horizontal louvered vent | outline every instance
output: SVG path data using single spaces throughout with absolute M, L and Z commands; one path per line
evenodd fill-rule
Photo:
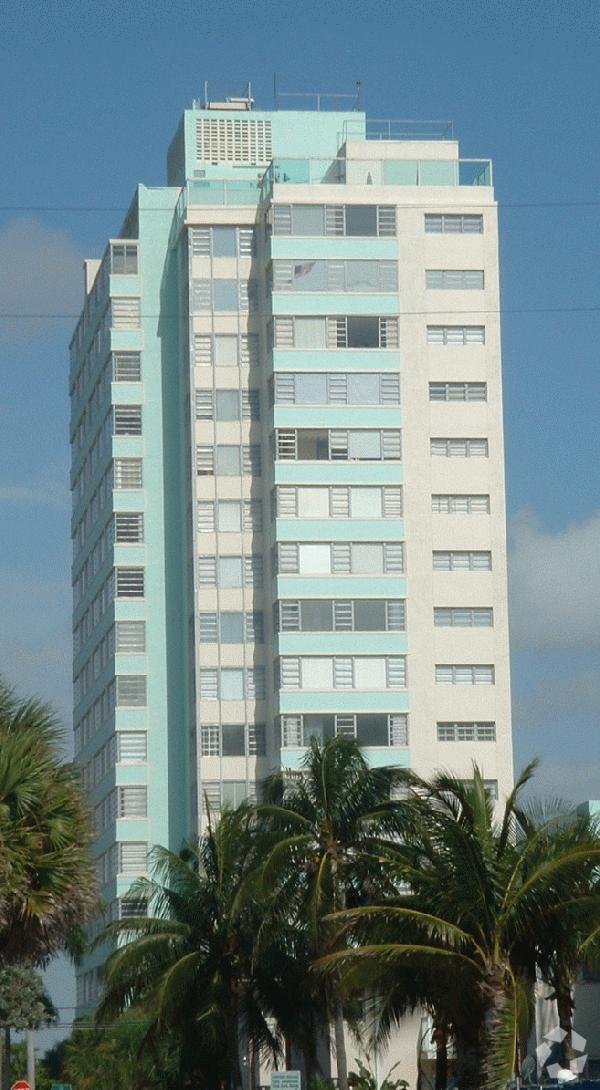
M 257 120 L 225 118 L 203 118 L 196 121 L 196 152 L 198 161 L 215 163 L 224 162 L 259 164 L 266 164 L 272 159 L 272 145 L 271 122 Z

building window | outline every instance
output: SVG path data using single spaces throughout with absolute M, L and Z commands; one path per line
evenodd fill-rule
M 486 607 L 434 607 L 434 626 L 439 627 L 493 627 L 493 609 Z
M 495 685 L 495 670 L 493 665 L 444 665 L 435 665 L 435 680 L 437 684 L 446 685 Z
M 400 376 L 394 373 L 364 373 L 342 372 L 317 373 L 305 372 L 296 373 L 288 372 L 277 372 L 274 376 L 274 404 L 324 405 L 334 404 L 371 405 L 371 404 L 394 405 L 400 404 Z
M 429 387 L 429 397 L 431 401 L 454 402 L 479 401 L 487 401 L 487 384 L 483 382 L 430 382 Z
M 494 742 L 496 738 L 496 726 L 494 722 L 437 722 L 437 740 L 441 742 Z
M 143 567 L 118 567 L 116 570 L 116 598 L 143 598 L 145 593 L 145 572 Z
M 145 707 L 147 703 L 147 698 L 146 689 L 147 679 L 145 675 L 118 675 L 116 678 L 116 701 L 118 707 Z
M 434 551 L 432 555 L 433 559 L 433 570 L 442 571 L 492 571 L 492 559 L 491 552 L 486 550 L 460 550 L 458 551 Z
M 192 256 L 237 257 L 252 256 L 254 252 L 255 235 L 254 228 L 219 225 L 210 227 L 195 227 L 189 229 L 189 239 Z
M 111 243 L 111 273 L 119 275 L 136 275 L 138 272 L 138 244 L 130 242 L 123 243 Z
M 262 612 L 233 612 L 209 613 L 201 612 L 198 616 L 198 641 L 204 643 L 241 644 L 250 642 L 259 643 L 264 642 L 264 628 Z
M 265 754 L 265 724 L 225 724 L 221 725 L 202 725 L 201 730 L 201 751 L 203 756 L 261 756 Z
M 431 438 L 430 442 L 431 456 L 452 457 L 488 457 L 488 440 L 485 438 Z
M 242 668 L 202 669 L 198 670 L 200 700 L 238 701 L 249 700 L 263 700 L 265 696 L 265 685 L 264 666 Z
M 210 532 L 238 532 L 245 530 L 258 532 L 262 531 L 262 504 L 260 500 L 239 501 L 219 500 L 217 501 L 200 501 L 197 505 L 197 528 L 199 533 Z
M 275 492 L 276 515 L 282 518 L 310 518 L 397 519 L 402 517 L 402 490 L 400 486 L 379 487 L 325 486 L 277 486 Z
M 490 496 L 485 494 L 471 495 L 461 495 L 433 494 L 432 499 L 432 509 L 434 513 L 457 514 L 465 514 L 490 513 Z
M 281 744 L 283 748 L 309 746 L 312 740 L 317 740 L 321 746 L 337 736 L 355 737 L 362 746 L 377 747 L 397 746 L 402 747 L 408 746 L 408 717 L 405 713 L 389 714 L 350 713 L 334 715 L 323 714 L 283 715 L 280 719 Z
M 138 458 L 118 458 L 113 461 L 114 475 L 114 489 L 140 489 L 143 485 L 142 459 Z
M 118 796 L 118 818 L 145 818 L 147 815 L 147 790 L 146 786 L 132 785 L 117 788 Z
M 406 614 L 405 601 L 401 599 L 386 600 L 382 599 L 307 599 L 303 600 L 282 600 L 277 603 L 275 616 L 276 626 L 281 632 L 336 631 L 404 631 L 406 626 Z
M 214 391 L 210 389 L 196 389 L 195 394 L 196 420 L 215 420 L 219 422 L 246 420 L 260 420 L 260 395 L 258 389 L 243 390 L 235 389 L 218 389 Z
M 298 543 L 294 542 L 282 542 L 277 545 L 276 562 L 276 569 L 279 574 L 299 574 L 316 575 L 349 574 L 379 575 L 401 573 L 404 569 L 404 551 L 402 542 L 371 543 L 367 542 Z
M 283 656 L 278 660 L 279 670 L 279 686 L 283 689 L 303 689 L 321 691 L 327 691 L 333 689 L 346 689 L 369 690 L 404 689 L 406 685 L 406 656 L 334 656 Z
M 259 362 L 259 342 L 257 334 L 243 334 L 239 337 L 234 334 L 195 334 L 193 342 L 193 358 L 195 366 L 221 366 L 226 367 L 257 366 Z
M 401 460 L 401 433 L 399 429 L 389 430 L 338 430 L 316 429 L 276 429 L 275 449 L 277 460 L 311 461 L 315 460 L 344 461 L 368 461 Z
M 146 649 L 146 625 L 145 621 L 116 621 L 116 652 L 125 654 L 140 653 L 145 653 Z
M 143 875 L 147 870 L 147 866 L 148 846 L 147 842 L 123 842 L 118 845 L 119 851 L 119 872 L 126 875 Z
M 396 235 L 396 206 L 334 205 L 287 205 L 273 205 L 273 234 L 278 235 L 289 235 L 309 237 L 321 237 L 325 235 L 346 236 L 392 237 Z
M 257 285 L 255 280 L 244 280 L 217 278 L 211 279 L 194 279 L 191 283 L 191 306 L 193 312 L 207 311 L 240 312 L 252 311 L 256 310 L 257 292 Z
M 484 289 L 484 270 L 437 270 L 433 270 L 426 270 L 426 288 L 447 290 Z
M 111 300 L 111 315 L 110 320 L 111 328 L 118 330 L 139 329 L 141 326 L 141 300 L 136 297 L 113 297 Z
M 113 411 L 114 415 L 113 432 L 114 436 L 140 436 L 142 433 L 142 407 L 139 405 L 116 405 Z
M 273 343 L 275 348 L 291 348 L 315 351 L 328 349 L 349 348 L 398 348 L 398 322 L 396 317 L 349 316 L 335 317 L 305 317 L 281 316 L 274 319 L 273 328 Z
M 118 763 L 144 763 L 147 759 L 147 735 L 145 731 L 118 731 L 116 735 L 117 757 Z
M 275 260 L 272 265 L 272 289 L 276 292 L 319 292 L 394 293 L 398 291 L 397 263 L 393 261 L 353 260 L 345 261 L 324 260 L 294 261 Z
M 117 352 L 112 354 L 112 381 L 117 382 L 137 382 L 141 381 L 141 354 L 138 352 Z
M 425 214 L 425 233 L 453 233 L 479 234 L 483 233 L 483 216 L 479 214 Z
M 457 326 L 427 325 L 427 342 L 431 344 L 452 345 L 481 344 L 485 343 L 485 326 Z
M 115 539 L 115 544 L 139 544 L 144 542 L 144 515 L 140 512 L 117 512 L 114 517 Z

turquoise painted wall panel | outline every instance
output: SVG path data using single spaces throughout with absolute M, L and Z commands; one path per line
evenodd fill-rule
M 272 311 L 274 315 L 396 315 L 400 313 L 399 297 L 397 293 L 382 294 L 336 293 L 338 294 L 312 293 L 307 292 L 297 293 L 273 292 L 272 301 Z
M 126 404 L 136 404 L 143 403 L 145 392 L 143 382 L 113 382 L 111 385 L 111 401 L 115 403 Z
M 329 520 L 315 519 L 276 519 L 274 531 L 274 539 L 284 541 L 396 541 L 404 539 L 404 520 L 373 520 L 333 519 Z
M 397 462 L 372 462 L 368 463 L 346 462 L 293 462 L 279 461 L 274 464 L 274 479 L 276 484 L 326 484 L 383 485 L 388 484 L 397 485 L 403 481 L 403 466 Z
M 408 695 L 406 691 L 371 692 L 367 691 L 358 692 L 340 689 L 330 692 L 312 692 L 304 690 L 284 692 L 279 692 L 279 712 L 295 714 L 317 712 L 349 713 L 354 712 L 403 712 L 408 710 Z
M 136 840 L 147 841 L 151 844 L 156 842 L 149 840 L 149 822 L 147 818 L 137 818 L 139 819 L 128 818 L 117 820 L 117 840 Z
M 360 597 L 404 597 L 406 593 L 406 581 L 404 577 L 390 575 L 369 577 L 348 575 L 344 576 L 338 574 L 319 577 L 295 575 L 278 576 L 274 581 L 273 598 L 332 597 L 332 579 L 335 579 L 335 594 L 337 598 Z
M 120 706 L 115 709 L 115 719 L 119 729 L 150 729 L 147 717 L 147 709 L 143 708 L 120 707 Z M 156 772 L 159 773 L 161 767 L 160 762 L 156 768 Z
M 311 351 L 296 349 L 274 349 L 272 354 L 273 370 L 280 371 L 373 371 L 377 372 L 386 371 L 398 372 L 401 367 L 401 355 L 399 351 L 376 349 L 369 350 L 361 349 L 340 349 L 317 351 Z
M 390 406 L 373 405 L 367 408 L 349 405 L 345 406 L 316 405 L 312 406 L 274 406 L 274 427 L 311 428 L 327 427 L 336 428 L 398 428 L 401 424 L 400 406 L 388 407 Z
M 144 511 L 146 506 L 146 495 L 143 489 L 135 490 L 118 490 L 113 493 L 113 511 Z
M 121 599 L 115 602 L 115 617 L 120 620 L 141 620 L 146 618 L 146 604 L 145 599 L 136 600 L 130 599 Z
M 398 240 L 393 238 L 324 237 L 272 236 L 271 241 L 271 257 L 285 259 L 294 258 L 313 259 L 330 258 L 339 259 L 384 260 L 396 259 L 398 255 Z
M 399 632 L 372 633 L 367 632 L 320 632 L 316 633 L 281 633 L 276 637 L 277 653 L 282 655 L 307 654 L 335 654 L 339 655 L 352 654 L 401 654 L 407 652 L 407 637 L 405 633 Z
M 109 294 L 119 296 L 139 296 L 141 293 L 141 280 L 140 276 L 128 275 L 110 274 L 109 279 Z
M 116 767 L 116 781 L 117 785 L 144 785 L 148 784 L 149 772 L 146 764 L 139 765 L 119 764 Z
M 141 674 L 146 673 L 148 666 L 148 660 L 146 655 L 142 654 L 124 654 L 120 653 L 115 656 L 116 669 L 116 673 L 123 674 Z M 126 618 L 129 619 L 139 619 L 137 618 Z
M 134 330 L 110 330 L 110 347 L 111 351 L 141 350 L 143 347 L 143 332 L 141 328 Z
M 144 565 L 146 558 L 146 549 L 145 545 L 131 545 L 115 544 L 113 548 L 114 552 L 114 563 L 117 565 Z

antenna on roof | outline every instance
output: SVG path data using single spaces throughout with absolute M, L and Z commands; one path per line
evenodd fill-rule
M 357 80 L 356 83 L 357 93 L 355 106 L 355 110 L 360 111 L 362 110 L 362 94 L 363 84 L 362 80 Z

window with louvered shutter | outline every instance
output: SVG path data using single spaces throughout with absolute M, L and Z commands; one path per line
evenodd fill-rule
M 484 270 L 426 270 L 426 288 L 432 289 L 455 290 L 484 289 Z
M 349 689 L 353 687 L 354 680 L 353 669 L 353 661 L 351 657 L 338 657 L 333 658 L 333 674 L 334 688 Z
M 198 672 L 199 696 L 201 700 L 217 700 L 219 691 L 218 677 L 218 673 L 217 669 L 200 669 Z
M 349 453 L 348 448 L 348 437 L 349 433 L 345 430 L 336 430 L 329 431 L 329 458 L 332 460 L 348 460 Z
M 331 564 L 332 571 L 337 574 L 350 574 L 351 570 L 351 547 L 349 543 L 341 543 L 333 542 L 331 548 L 331 555 L 332 559 Z
M 390 404 L 400 404 L 400 379 L 398 374 L 382 374 L 380 377 L 380 402 L 385 405 Z
M 457 382 L 447 383 L 431 382 L 429 386 L 429 396 L 431 401 L 457 402 L 476 401 L 487 401 L 487 384 L 483 382 Z
M 279 661 L 279 666 L 281 687 L 285 689 L 296 689 L 300 688 L 300 659 L 297 657 L 284 656 Z
M 442 233 L 461 234 L 483 234 L 483 216 L 479 214 L 425 214 L 425 232 L 438 234 Z
M 141 707 L 146 705 L 147 700 L 146 691 L 147 679 L 145 675 L 118 675 L 116 679 L 116 696 L 117 706 Z
M 292 213 L 290 205 L 275 205 L 272 206 L 273 235 L 291 235 L 292 231 Z
M 207 585 L 216 586 L 216 556 L 198 556 L 197 572 L 198 570 L 198 581 L 200 585 Z
M 328 403 L 333 404 L 346 404 L 348 399 L 348 382 L 346 373 L 330 373 L 327 377 L 327 395 Z
M 243 529 L 260 532 L 263 528 L 263 523 L 262 500 L 243 501 Z
M 212 365 L 213 351 L 212 339 L 210 335 L 204 334 L 194 334 L 193 344 L 194 364 L 197 366 L 208 366 Z
M 277 508 L 277 516 L 283 518 L 296 517 L 297 513 L 297 492 L 295 487 L 291 486 L 277 486 L 276 492 Z
M 141 381 L 141 354 L 138 352 L 117 352 L 112 354 L 112 381 L 117 382 L 137 382 Z
M 352 631 L 354 628 L 354 603 L 350 600 L 337 600 L 333 602 L 333 625 L 334 631 Z
M 242 448 L 242 471 L 244 475 L 249 475 L 260 476 L 262 472 L 262 467 L 261 448 L 259 444 L 252 444 L 248 445 L 244 444 Z
M 118 458 L 113 461 L 114 483 L 114 489 L 138 489 L 143 486 L 142 467 L 142 459 L 134 458 Z
M 113 411 L 114 415 L 113 424 L 113 434 L 116 436 L 140 436 L 142 433 L 142 408 L 138 405 L 116 405 Z
M 207 724 L 201 726 L 201 735 L 200 739 L 201 745 L 201 756 L 220 756 L 221 740 L 221 729 L 219 725 Z
M 406 605 L 404 600 L 390 600 L 385 602 L 386 610 L 386 629 L 389 631 L 404 631 L 406 627 Z
M 383 460 L 401 460 L 401 432 L 398 430 L 384 430 L 382 433 L 382 452 Z
M 116 512 L 114 518 L 114 540 L 116 544 L 136 544 L 143 543 L 144 539 L 144 515 L 140 512 Z
M 207 279 L 194 279 L 191 283 L 191 303 L 192 311 L 197 311 L 210 310 L 212 306 L 212 298 L 211 281 Z
M 195 394 L 195 415 L 197 420 L 210 420 L 214 419 L 214 395 L 212 390 L 206 389 L 196 389 Z
M 347 518 L 350 512 L 349 505 L 349 489 L 343 486 L 339 487 L 330 487 L 330 513 L 332 518 Z
M 378 235 L 381 237 L 394 237 L 396 234 L 396 210 L 395 206 L 378 206 L 377 211 L 377 223 Z
M 276 436 L 276 446 L 277 458 L 281 460 L 296 460 L 298 456 L 297 437 L 297 432 L 292 429 L 277 429 Z
M 147 757 L 147 735 L 145 731 L 118 731 L 116 735 L 117 747 L 117 759 L 119 763 L 141 763 L 146 761 Z
M 255 233 L 253 227 L 240 227 L 238 230 L 238 250 L 240 256 L 251 256 L 254 254 L 255 246 Z
M 489 495 L 482 494 L 478 495 L 459 495 L 433 494 L 432 499 L 432 509 L 433 513 L 466 514 L 490 513 L 490 500 Z
M 116 569 L 116 597 L 139 598 L 144 597 L 144 591 L 145 577 L 144 568 L 134 567 L 120 567 Z
M 118 845 L 119 855 L 119 872 L 126 875 L 143 875 L 147 870 L 147 866 L 148 846 L 147 842 L 135 842 L 123 842 Z
M 125 654 L 140 653 L 144 653 L 146 649 L 146 640 L 145 621 L 116 621 L 116 652 Z
M 197 529 L 199 533 L 214 532 L 216 528 L 215 517 L 215 505 L 213 501 L 205 501 L 197 503 Z
M 345 220 L 344 207 L 340 205 L 325 206 L 325 234 L 331 236 L 343 236 L 345 233 Z
M 242 334 L 240 341 L 240 360 L 243 365 L 252 367 L 259 365 L 259 341 L 258 334 Z
M 202 643 L 216 643 L 218 638 L 217 614 L 214 612 L 202 612 L 198 614 L 197 629 L 198 640 Z
M 398 322 L 396 318 L 379 318 L 379 344 L 381 348 L 397 349 L 399 344 L 398 326 Z
M 138 818 L 147 816 L 147 788 L 143 786 L 133 785 L 118 787 L 118 814 L 119 818 Z
M 263 584 L 263 572 L 264 568 L 262 555 L 252 555 L 244 558 L 244 577 L 245 585 L 260 588 Z
M 132 297 L 113 297 L 111 300 L 111 327 L 116 330 L 138 329 L 141 325 L 141 299 Z
M 299 568 L 299 560 L 298 545 L 291 542 L 289 543 L 278 543 L 278 570 L 280 574 L 293 574 L 298 572 Z
M 281 631 L 300 631 L 300 603 L 297 601 L 279 601 L 279 625 Z
M 213 445 L 196 445 L 196 470 L 198 476 L 210 476 L 214 475 L 215 469 L 215 449 Z
M 191 252 L 193 256 L 210 256 L 211 250 L 211 231 L 210 227 L 198 227 L 189 229 L 189 239 Z
M 242 419 L 256 421 L 260 419 L 260 393 L 258 389 L 241 390 L 241 411 Z
M 393 519 L 402 517 L 402 491 L 400 487 L 383 487 L 383 517 Z
M 266 753 L 266 724 L 254 724 L 250 723 L 247 728 L 247 751 L 249 756 L 264 756 Z
M 406 688 L 406 660 L 405 656 L 391 656 L 386 659 L 387 686 L 390 688 Z
M 286 748 L 302 746 L 303 742 L 302 717 L 298 715 L 285 715 L 281 717 L 282 747 Z
M 384 553 L 384 573 L 402 573 L 404 570 L 404 548 L 403 543 L 385 543 L 383 547 Z

